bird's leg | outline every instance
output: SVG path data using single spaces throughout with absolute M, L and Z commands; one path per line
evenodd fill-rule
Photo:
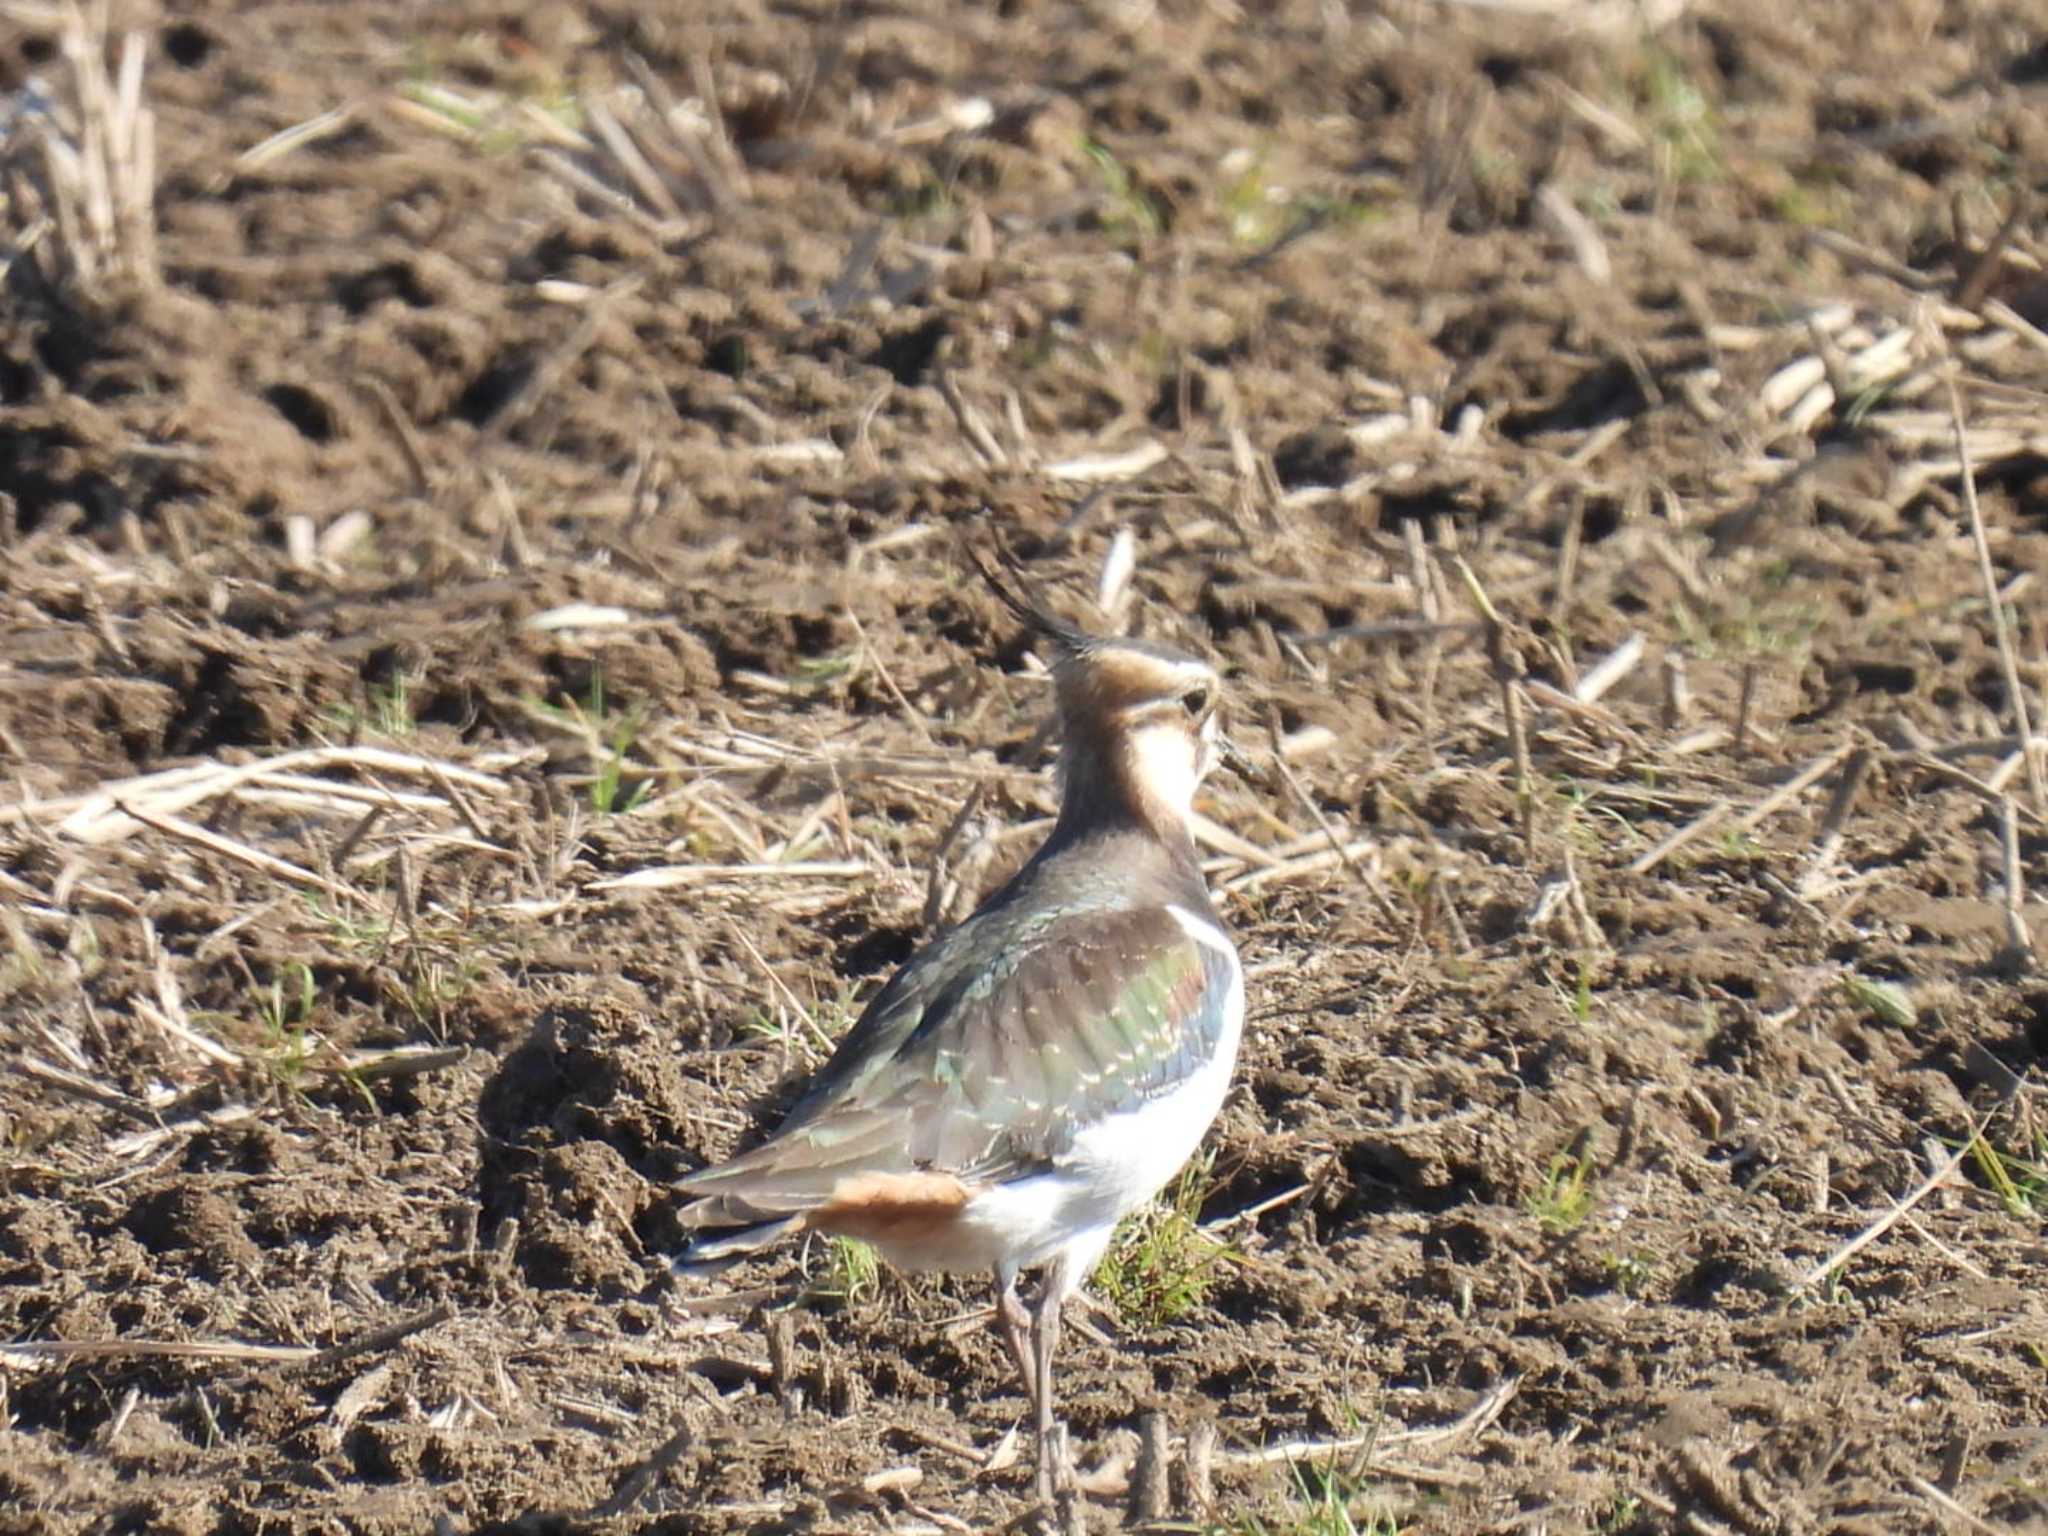
M 1031 1340 L 1033 1359 L 1033 1390 L 1037 1460 L 1037 1492 L 1040 1499 L 1050 1503 L 1067 1478 L 1055 1445 L 1053 1358 L 1057 1345 L 1066 1286 L 1061 1266 L 1056 1264 L 1044 1277 L 1031 1315 Z M 1060 1437 L 1060 1448 L 1064 1448 L 1064 1437 Z
M 1030 1316 L 1016 1289 L 1016 1274 L 998 1269 L 995 1276 L 996 1305 L 995 1314 L 999 1330 L 1016 1366 L 1026 1394 L 1035 1404 L 1037 1392 L 1035 1362 L 1030 1345 Z

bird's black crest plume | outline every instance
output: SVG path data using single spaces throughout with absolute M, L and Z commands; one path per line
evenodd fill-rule
M 1083 655 L 1095 645 L 1094 639 L 1078 628 L 1056 618 L 1039 602 L 1021 594 L 1032 590 L 1031 580 L 1008 549 L 999 542 L 995 545 L 996 556 L 1010 579 L 1006 582 L 972 545 L 962 544 L 963 553 L 999 600 L 1029 629 L 1053 643 L 1068 655 Z

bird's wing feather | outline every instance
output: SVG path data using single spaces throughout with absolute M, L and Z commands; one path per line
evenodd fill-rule
M 1102 1117 L 1169 1091 L 1208 1060 L 1218 1046 L 1233 962 L 1227 952 L 1196 940 L 1168 906 L 1047 914 L 988 912 L 944 937 L 879 994 L 780 1131 L 766 1143 L 732 1162 L 684 1179 L 681 1187 L 758 1214 L 800 1209 L 825 1201 L 841 1180 L 857 1174 L 931 1172 L 956 1175 L 969 1183 L 1001 1182 L 1056 1162 L 1079 1131 Z

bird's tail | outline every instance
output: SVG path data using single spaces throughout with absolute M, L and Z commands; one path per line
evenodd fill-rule
M 676 1182 L 679 1190 L 700 1196 L 678 1212 L 680 1223 L 699 1232 L 673 1262 L 679 1267 L 710 1263 L 757 1252 L 804 1228 L 809 1218 L 806 1201 L 792 1209 L 794 1202 L 752 1199 L 728 1187 L 735 1181 L 731 1164 L 698 1172 Z
M 802 1213 L 777 1220 L 744 1227 L 715 1229 L 693 1239 L 673 1262 L 678 1267 L 706 1264 L 752 1254 L 762 1250 L 803 1228 L 807 1219 Z
M 842 1137 L 823 1150 L 802 1135 L 792 1138 L 786 1132 L 724 1163 L 689 1174 L 676 1181 L 674 1188 L 696 1198 L 678 1213 L 683 1226 L 706 1230 L 680 1256 L 678 1263 L 693 1264 L 754 1252 L 806 1227 L 842 1191 L 850 1174 L 859 1168 L 874 1136 L 851 1142 Z

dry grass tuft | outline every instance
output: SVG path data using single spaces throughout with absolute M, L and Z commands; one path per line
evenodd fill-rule
M 122 36 L 118 64 L 109 74 L 108 0 L 82 6 L 74 0 L 55 6 L 8 6 L 20 20 L 55 31 L 62 63 L 56 91 L 47 95 L 32 86 L 12 101 L 13 124 L 0 124 L 0 222 L 17 261 L 25 259 L 47 288 L 93 305 L 134 289 L 151 290 L 160 285 L 154 207 L 156 172 L 155 116 L 143 99 L 147 40 L 135 31 Z

